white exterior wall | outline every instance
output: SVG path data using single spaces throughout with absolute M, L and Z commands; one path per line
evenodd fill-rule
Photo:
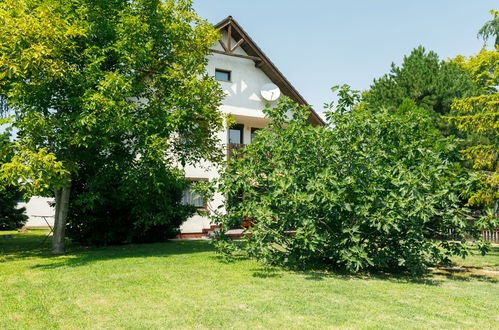
M 18 203 L 18 208 L 25 207 L 26 209 L 25 214 L 29 217 L 28 221 L 25 226 L 28 227 L 45 227 L 48 225 L 41 216 L 45 216 L 50 226 L 53 226 L 54 220 L 55 209 L 48 204 L 53 203 L 55 199 L 50 198 L 34 196 L 27 202 Z
M 208 59 L 207 71 L 209 75 L 215 76 L 215 70 L 218 69 L 231 72 L 231 82 L 220 81 L 220 84 L 226 96 L 221 105 L 221 111 L 224 113 L 230 113 L 238 123 L 244 124 L 243 141 L 246 144 L 250 143 L 251 131 L 252 127 L 259 128 L 264 127 L 270 121 L 265 116 L 262 110 L 265 108 L 267 102 L 263 100 L 260 94 L 261 87 L 265 84 L 272 82 L 268 76 L 260 69 L 256 67 L 253 60 L 214 53 Z M 198 166 L 185 166 L 185 174 L 187 178 L 206 178 L 211 181 L 219 176 L 216 168 L 208 163 L 205 163 Z M 181 227 L 181 233 L 199 233 L 205 228 L 210 228 L 210 222 L 207 218 L 196 215 L 187 220 Z M 222 204 L 224 197 L 218 194 L 210 204 L 210 208 L 215 208 Z M 228 131 L 226 130 L 218 134 L 223 145 L 220 147 L 226 149 L 226 145 L 228 141 Z M 247 55 L 240 47 L 233 52 L 236 54 Z M 224 51 L 218 42 L 213 48 L 219 50 Z M 226 34 L 224 33 L 221 38 L 226 41 Z M 236 43 L 233 39 L 232 44 Z

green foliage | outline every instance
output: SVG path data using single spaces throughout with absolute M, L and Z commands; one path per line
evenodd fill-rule
M 465 158 L 471 162 L 470 167 L 482 178 L 481 183 L 471 195 L 469 201 L 470 205 L 490 207 L 494 206 L 496 217 L 499 213 L 499 114 L 499 95 L 496 90 L 499 85 L 499 49 L 497 45 L 495 50 L 491 51 L 483 49 L 477 54 L 468 58 L 459 55 L 454 61 L 467 70 L 481 88 L 483 94 L 473 97 L 467 97 L 454 100 L 451 115 L 447 118 L 460 130 L 477 137 L 473 142 L 461 150 Z
M 19 145 L 31 151 L 26 155 L 34 155 L 43 148 L 56 155 L 56 161 L 63 161 L 66 169 L 71 172 L 78 168 L 80 158 L 89 156 L 84 151 L 98 146 L 104 154 L 121 139 L 131 141 L 136 154 L 158 157 L 175 153 L 181 161 L 188 162 L 207 157 L 217 157 L 213 132 L 222 127 L 223 121 L 218 110 L 222 94 L 216 82 L 205 74 L 206 56 L 209 52 L 208 47 L 217 40 L 218 34 L 208 23 L 198 18 L 187 1 L 86 1 L 76 3 L 55 0 L 43 1 L 26 0 L 22 1 L 4 1 L 0 6 L 0 17 L 3 23 L 0 29 L 0 69 L 1 75 L 0 94 L 8 97 L 10 106 L 15 114 L 15 126 L 19 128 Z M 183 136 L 196 143 L 182 144 L 178 136 Z
M 163 162 L 158 162 L 145 159 L 141 159 L 125 164 L 108 159 L 102 159 L 99 164 L 93 164 L 79 171 L 77 179 L 73 181 L 73 191 L 76 196 L 69 208 L 67 236 L 75 241 L 85 244 L 113 244 L 163 241 L 178 234 L 178 227 L 195 211 L 193 207 L 181 204 L 182 191 L 186 186 L 185 180 L 176 169 L 170 167 Z
M 490 37 L 494 38 L 496 48 L 498 45 L 499 47 L 499 11 L 494 10 L 490 10 L 490 12 L 493 16 L 493 19 L 485 23 L 479 31 L 478 34 L 479 37 L 483 38 L 484 41 L 488 40 Z
M 432 111 L 436 116 L 446 114 L 450 111 L 450 107 L 454 98 L 458 98 L 476 95 L 477 88 L 467 72 L 455 63 L 442 61 L 434 51 L 427 52 L 421 45 L 412 51 L 410 55 L 404 57 L 401 66 L 392 63 L 391 72 L 378 79 L 375 79 L 373 84 L 365 94 L 363 100 L 375 108 L 388 107 L 399 107 L 406 98 L 414 101 L 417 106 Z
M 227 212 L 217 211 L 214 219 L 226 229 L 240 227 L 244 217 L 253 219 L 254 225 L 244 239 L 243 248 L 265 263 L 302 268 L 329 268 L 356 271 L 371 269 L 408 270 L 413 273 L 421 273 L 430 265 L 448 262 L 451 255 L 466 255 L 464 236 L 478 234 L 464 218 L 460 204 L 460 192 L 472 181 L 458 164 L 448 161 L 458 153 L 451 138 L 442 138 L 440 132 L 433 126 L 431 114 L 409 101 L 403 102 L 395 111 L 366 109 L 329 113 L 330 127 L 312 127 L 307 120 L 307 109 L 284 99 L 276 108 L 266 110 L 268 116 L 273 120 L 267 129 L 259 131 L 257 140 L 245 148 L 241 155 L 230 159 L 229 165 L 221 177 L 218 189 L 227 197 L 224 208 Z M 222 231 L 215 242 L 223 252 L 236 248 Z M 290 111 L 292 118 L 285 116 Z
M 0 295 L 3 299 L 0 310 L 0 329 L 83 329 L 111 326 L 120 329 L 318 329 L 330 328 L 381 329 L 387 328 L 497 329 L 497 304 L 499 260 L 499 246 L 495 246 L 485 258 L 476 253 L 465 261 L 455 258 L 457 269 L 435 269 L 433 273 L 421 278 L 385 274 L 354 276 L 324 272 L 297 272 L 262 266 L 251 260 L 239 260 L 235 262 L 222 262 L 207 241 L 177 241 L 165 243 L 98 247 L 86 247 L 73 244 L 68 247 L 70 254 L 53 258 L 43 249 L 46 232 L 31 230 L 25 233 L 4 232 L 0 234 L 12 234 L 14 239 L 0 240 Z M 58 314 L 44 312 L 58 310 Z
M 481 142 L 482 138 L 473 132 L 462 132 L 445 117 L 454 112 L 453 105 L 456 99 L 477 97 L 482 91 L 481 82 L 490 80 L 491 76 L 484 71 L 480 64 L 474 65 L 464 65 L 465 59 L 460 57 L 450 61 L 441 61 L 434 51 L 426 52 L 424 48 L 420 46 L 412 51 L 409 56 L 405 56 L 400 66 L 393 64 L 390 73 L 376 80 L 369 90 L 364 93 L 363 101 L 371 108 L 381 108 L 396 109 L 407 99 L 412 100 L 419 107 L 426 109 L 428 114 L 433 118 L 433 126 L 439 129 L 443 136 L 453 136 L 459 138 L 457 142 L 460 149 L 466 149 Z M 466 155 L 460 162 L 467 165 Z M 452 155 L 454 162 L 462 157 Z M 472 72 L 482 72 L 479 77 Z
M 25 208 L 18 208 L 17 205 L 18 201 L 22 198 L 22 194 L 17 183 L 12 184 L 5 184 L 0 186 L 0 230 L 12 230 L 20 228 L 24 226 L 28 219 L 28 217 L 24 214 Z M 12 144 L 9 138 L 9 131 L 0 134 L 0 164 L 7 162 L 12 156 Z
M 26 208 L 18 208 L 17 205 L 18 201 L 22 198 L 22 193 L 18 187 L 8 185 L 0 188 L 0 230 L 13 230 L 18 229 L 24 226 L 28 219 L 28 218 L 24 213 Z
M 28 194 L 41 194 L 67 187 L 62 192 L 66 195 L 71 182 L 86 177 L 87 169 L 111 154 L 120 168 L 138 158 L 157 163 L 169 170 L 175 164 L 195 163 L 203 159 L 217 161 L 222 157 L 215 132 L 223 127 L 223 118 L 218 108 L 223 95 L 217 83 L 205 70 L 209 47 L 219 39 L 218 31 L 197 16 L 189 0 L 133 0 L 88 0 L 74 1 L 52 0 L 4 0 L 0 4 L 0 96 L 8 101 L 18 133 L 16 156 L 11 163 L 3 166 L 0 176 L 9 181 L 22 177 Z M 149 165 L 138 171 L 149 169 L 152 177 L 157 175 Z M 148 177 L 143 172 L 132 175 Z M 176 185 L 177 178 L 172 178 L 172 186 Z M 107 204 L 109 211 L 116 206 Z M 77 191 L 70 195 L 78 198 Z
M 478 85 L 482 92 L 489 94 L 495 93 L 499 78 L 499 53 L 497 49 L 489 50 L 482 48 L 478 54 L 468 57 L 459 55 L 451 61 L 457 64 L 471 75 L 471 79 Z
M 24 191 L 26 196 L 35 194 L 40 195 L 50 196 L 52 193 L 51 187 L 64 185 L 67 180 L 68 171 L 64 168 L 63 163 L 57 160 L 55 154 L 48 152 L 46 148 L 42 148 L 36 151 L 24 148 L 19 142 L 13 142 L 13 148 L 18 152 L 13 155 L 9 161 L 2 164 L 0 171 L 3 181 L 10 185 L 15 185 L 20 182 Z
M 339 97 L 338 103 L 335 108 L 334 102 L 334 101 L 328 104 L 326 102 L 325 107 L 327 109 L 332 110 L 336 108 L 336 112 L 343 113 L 352 109 L 356 105 L 358 104 L 361 99 L 360 91 L 352 90 L 350 86 L 346 84 L 343 85 L 337 85 L 332 87 L 331 90 L 333 92 L 337 92 Z

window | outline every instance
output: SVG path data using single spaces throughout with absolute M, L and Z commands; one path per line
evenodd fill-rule
M 256 134 L 255 133 L 261 128 L 253 128 L 255 127 L 251 128 L 251 141 L 252 141 L 256 138 Z
M 203 197 L 198 195 L 198 194 L 191 191 L 190 188 L 187 188 L 183 191 L 182 204 L 187 205 L 191 205 L 200 208 L 204 208 L 205 206 L 205 202 Z
M 216 69 L 215 72 L 215 79 L 219 80 L 220 81 L 230 81 L 231 79 L 231 72 L 226 70 Z
M 240 124 L 237 124 L 235 125 L 229 129 L 229 143 L 234 144 L 243 144 L 243 137 L 244 125 Z
M 190 186 L 183 191 L 182 202 L 182 204 L 187 205 L 191 205 L 201 209 L 206 209 L 207 207 L 207 203 L 205 198 L 199 195 L 199 193 L 191 191 Z M 185 178 L 189 180 L 193 182 L 198 181 L 208 181 L 208 179 L 200 178 Z

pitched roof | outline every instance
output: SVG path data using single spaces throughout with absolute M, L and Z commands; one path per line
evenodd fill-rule
M 220 30 L 226 30 L 229 37 L 226 45 L 221 41 L 219 41 L 225 51 L 211 50 L 215 53 L 219 53 L 231 56 L 247 58 L 255 61 L 255 66 L 261 69 L 271 80 L 275 84 L 281 89 L 282 93 L 290 97 L 291 99 L 299 104 L 305 105 L 309 105 L 307 102 L 294 87 L 277 68 L 272 62 L 237 22 L 230 15 L 226 18 L 213 26 Z M 310 107 L 310 120 L 313 125 L 325 125 L 325 123 L 319 115 Z M 233 53 L 234 49 L 240 47 L 246 52 L 247 56 Z M 231 42 L 231 37 L 236 42 L 232 47 Z

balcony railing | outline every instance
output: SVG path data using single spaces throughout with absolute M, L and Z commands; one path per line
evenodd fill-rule
M 234 155 L 234 150 L 238 150 L 239 157 L 240 157 L 240 152 L 239 150 L 245 147 L 246 146 L 245 144 L 229 143 L 228 142 L 227 148 L 227 152 L 228 158 L 235 156 Z

